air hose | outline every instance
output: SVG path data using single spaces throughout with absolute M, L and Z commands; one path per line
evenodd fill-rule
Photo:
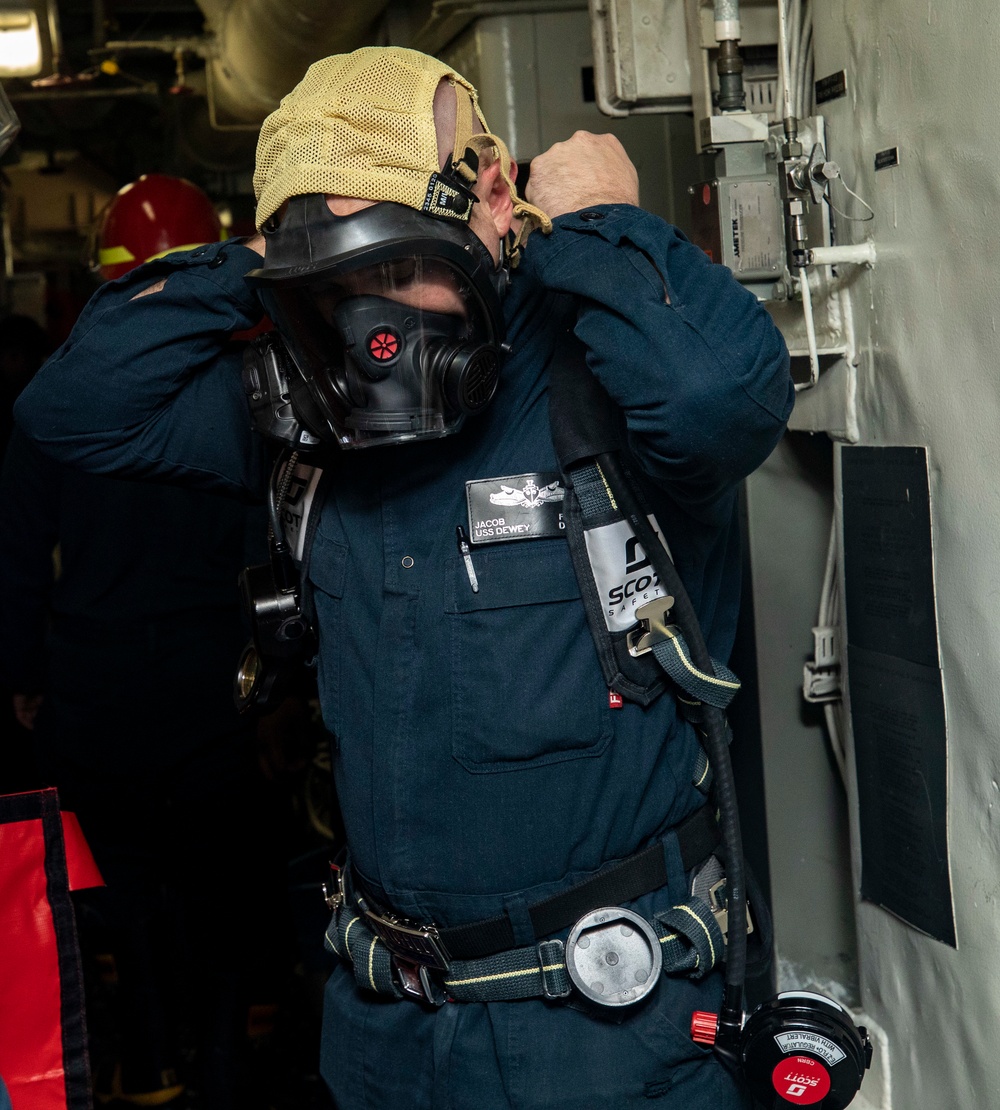
M 718 1052 L 725 1056 L 727 1045 L 734 1044 L 742 1026 L 747 952 L 746 887 L 741 834 L 734 775 L 729 754 L 724 714 L 721 709 L 702 703 L 702 725 L 706 738 L 706 750 L 714 775 L 714 789 L 719 812 L 719 823 L 726 854 L 728 925 L 724 998 L 719 1020 Z M 634 493 L 617 454 L 609 452 L 598 455 L 595 459 L 621 511 L 638 539 L 665 589 L 674 599 L 672 614 L 689 648 L 694 666 L 712 676 L 714 667 L 691 600 L 673 563 Z

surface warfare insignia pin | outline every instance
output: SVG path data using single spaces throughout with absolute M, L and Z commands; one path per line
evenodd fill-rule
M 517 506 L 533 509 L 550 502 L 560 502 L 564 499 L 565 491 L 556 480 L 541 488 L 537 484 L 530 475 L 521 490 L 502 484 L 500 492 L 490 494 L 489 501 L 494 505 Z
M 556 473 L 531 473 L 466 482 L 470 537 L 473 544 L 486 544 L 533 538 L 565 536 L 565 524 L 562 508 L 565 492 Z

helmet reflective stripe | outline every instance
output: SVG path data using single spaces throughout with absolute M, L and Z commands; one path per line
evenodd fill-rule
M 100 265 L 105 266 L 116 265 L 135 261 L 135 257 L 125 246 L 116 246 L 118 247 L 100 248 L 98 256 Z
M 95 244 L 102 277 L 107 280 L 116 279 L 143 262 L 179 250 L 184 250 L 223 238 L 220 218 L 210 198 L 197 186 L 184 179 L 161 174 L 145 174 L 119 191 L 103 213 Z

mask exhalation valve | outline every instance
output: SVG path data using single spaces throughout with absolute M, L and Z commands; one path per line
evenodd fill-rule
M 434 345 L 427 352 L 428 366 L 440 374 L 441 386 L 446 405 L 451 412 L 472 415 L 486 408 L 496 393 L 499 377 L 499 360 L 496 348 L 485 344 L 473 346 L 466 344 L 459 345 L 443 342 Z

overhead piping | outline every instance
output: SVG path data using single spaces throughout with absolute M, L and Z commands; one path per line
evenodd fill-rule
M 348 51 L 375 42 L 375 31 L 389 0 L 363 0 L 331 6 L 328 0 L 197 0 L 215 37 L 216 48 L 206 62 L 212 124 L 219 128 L 257 129 L 265 116 L 275 109 L 283 96 L 292 89 L 312 62 L 333 53 Z

